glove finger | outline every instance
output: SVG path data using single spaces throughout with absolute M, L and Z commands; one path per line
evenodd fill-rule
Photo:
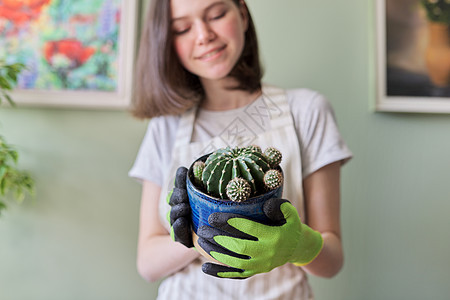
M 191 230 L 190 223 L 186 218 L 183 217 L 176 219 L 172 226 L 173 235 L 173 239 L 177 242 L 179 242 L 189 248 L 193 247 L 192 234 Z
M 218 252 L 212 251 L 211 250 L 210 256 L 212 257 L 220 263 L 226 265 L 230 267 L 237 268 L 245 270 L 254 270 L 256 266 L 261 264 L 262 263 L 266 263 L 261 261 L 257 258 L 257 254 L 255 257 L 240 255 L 242 257 L 238 257 Z
M 241 259 L 249 259 L 250 257 L 246 255 L 244 255 L 231 251 L 212 240 L 212 241 L 199 237 L 197 241 L 198 245 L 207 253 L 211 256 L 213 256 L 212 253 L 220 253 L 229 256 Z
M 173 191 L 172 189 L 171 191 L 169 191 L 166 197 L 166 203 L 170 205 L 170 199 L 172 195 Z
M 178 188 L 186 190 L 186 180 L 188 169 L 185 167 L 179 167 L 176 172 L 175 183 L 175 187 Z
M 225 235 L 243 239 L 256 241 L 259 240 L 255 237 L 237 229 L 237 228 L 232 226 L 227 222 L 231 219 L 237 218 L 241 219 L 252 220 L 244 216 L 238 214 L 226 213 L 213 213 L 208 217 L 208 221 L 211 226 L 217 228 L 228 234 L 223 234 Z
M 185 203 L 181 203 L 173 206 L 170 211 L 170 224 L 172 225 L 178 218 L 185 217 L 188 219 L 190 218 L 191 210 L 189 204 Z
M 197 236 L 198 236 L 211 242 L 215 241 L 214 240 L 213 238 L 218 235 L 224 235 L 229 236 L 229 234 L 217 228 L 212 227 L 204 225 L 203 225 L 199 227 L 197 231 Z
M 244 279 L 250 277 L 245 275 L 244 274 L 244 270 L 230 267 L 216 264 L 207 262 L 202 265 L 202 271 L 206 274 L 216 277 L 221 278 L 240 279 Z
M 253 241 L 231 236 L 227 233 L 219 229 L 203 225 L 197 229 L 197 235 L 201 241 L 204 245 L 203 249 L 211 255 L 210 251 L 225 254 L 234 257 L 242 259 L 248 259 L 251 257 L 243 252 L 248 248 L 248 243 L 252 243 Z M 209 244 L 205 243 L 209 241 Z
M 279 226 L 280 226 L 286 223 L 286 217 L 281 210 L 281 206 L 282 204 L 288 202 L 289 204 L 289 201 L 284 199 L 273 198 L 268 200 L 264 203 L 263 210 L 265 215 L 272 221 L 270 225 Z
M 169 201 L 169 205 L 172 206 L 182 203 L 189 203 L 187 192 L 185 189 L 174 187 L 171 194 Z

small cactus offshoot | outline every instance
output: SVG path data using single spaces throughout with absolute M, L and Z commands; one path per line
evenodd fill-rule
M 283 177 L 281 172 L 277 170 L 273 169 L 267 171 L 264 176 L 264 182 L 267 188 L 267 189 L 272 190 L 277 188 L 281 186 L 283 182 Z
M 202 174 L 205 167 L 205 163 L 202 161 L 196 161 L 193 166 L 193 173 L 196 184 L 201 186 L 203 184 L 202 181 Z
M 226 193 L 229 199 L 235 202 L 241 202 L 246 200 L 250 197 L 251 193 L 251 189 L 250 185 L 245 179 L 238 177 L 232 179 L 227 185 L 226 189 Z
M 269 147 L 264 151 L 264 155 L 266 158 L 271 167 L 271 168 L 275 168 L 280 164 L 282 160 L 282 156 L 281 152 L 277 149 L 273 147 Z

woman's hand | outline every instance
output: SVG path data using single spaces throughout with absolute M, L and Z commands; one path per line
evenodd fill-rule
M 212 227 L 204 226 L 198 229 L 199 245 L 215 259 L 229 267 L 219 265 L 212 263 L 204 263 L 203 268 L 204 273 L 218 277 L 227 278 L 246 278 L 259 273 L 267 272 L 288 262 L 298 265 L 304 265 L 310 263 L 320 252 L 323 241 L 320 233 L 301 223 L 297 210 L 289 201 L 281 199 L 270 199 L 264 205 L 263 209 L 270 222 L 266 224 L 259 223 L 241 215 L 225 213 L 213 213 L 208 220 Z
M 171 207 L 169 215 L 169 221 L 171 226 L 171 230 L 170 234 L 173 240 L 180 243 L 189 248 L 193 247 L 191 219 L 191 210 L 187 193 L 186 186 L 187 168 L 183 167 L 179 167 L 177 170 L 175 180 L 175 186 L 168 196 L 168 203 Z
M 294 228 L 308 229 L 304 232 L 311 232 L 314 238 L 306 240 L 313 241 L 319 241 L 317 235 L 319 231 L 323 240 L 323 247 L 315 259 L 302 267 L 306 272 L 322 277 L 331 277 L 337 274 L 343 265 L 343 253 L 341 240 L 340 217 L 340 173 L 341 161 L 324 166 L 303 180 L 307 222 L 308 226 L 300 223 L 296 216 L 287 204 L 280 203 L 280 207 L 284 205 L 283 213 L 278 215 L 274 212 L 268 213 L 277 227 L 285 227 L 279 231 L 290 231 Z M 215 224 L 213 228 L 200 230 L 198 235 L 203 237 L 198 242 L 208 253 L 219 253 L 211 255 L 216 257 L 220 262 L 227 264 L 232 267 L 227 267 L 210 263 L 204 264 L 203 271 L 211 275 L 222 277 L 231 277 L 244 278 L 265 270 L 269 270 L 277 265 L 282 264 L 283 260 L 296 263 L 295 255 L 286 259 L 287 255 L 281 260 L 277 258 L 272 259 L 268 258 L 261 262 L 264 266 L 257 266 L 256 260 L 251 261 L 248 256 L 252 253 L 255 255 L 254 245 L 256 245 L 255 237 L 243 227 L 248 220 L 239 225 L 241 219 L 223 215 L 221 218 L 217 215 L 208 223 Z M 296 234 L 284 233 L 278 233 L 288 238 L 295 239 Z M 282 224 L 284 219 L 291 219 L 289 226 Z M 262 251 L 267 252 L 273 248 L 266 245 Z M 312 246 L 311 251 L 315 254 L 317 246 Z M 265 231 L 269 227 L 255 226 Z M 307 259 L 301 259 L 300 265 L 306 263 Z M 306 243 L 296 249 L 307 248 Z M 244 249 L 242 245 L 250 245 L 250 248 Z M 280 248 L 280 244 L 278 244 L 273 252 Z M 305 255 L 300 250 L 298 256 Z M 265 255 L 274 256 L 273 254 L 266 253 Z M 244 233 L 237 230 L 243 229 Z
M 159 203 L 161 188 L 155 183 L 148 181 L 144 181 L 143 186 L 140 213 L 139 235 L 138 242 L 137 265 L 138 271 L 145 280 L 152 282 L 156 281 L 180 270 L 188 265 L 195 259 L 199 257 L 199 253 L 194 248 L 187 248 L 183 245 L 172 240 L 168 232 L 161 222 L 159 211 Z

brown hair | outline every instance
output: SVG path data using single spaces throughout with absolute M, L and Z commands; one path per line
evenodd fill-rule
M 173 36 L 170 24 L 171 20 L 170 0 L 152 0 L 148 11 L 145 25 L 142 32 L 136 66 L 135 88 L 132 106 L 132 114 L 138 118 L 149 118 L 164 115 L 173 115 L 182 113 L 196 104 L 204 97 L 204 91 L 198 76 L 187 71 L 181 64 L 174 49 L 172 41 Z M 258 45 L 255 27 L 249 12 L 248 13 L 248 28 L 245 34 L 245 45 L 241 56 L 236 65 L 228 76 L 236 79 L 238 85 L 232 88 L 252 92 L 256 91 L 261 88 L 262 69 L 260 63 Z M 246 4 L 241 0 L 231 0 L 239 7 Z

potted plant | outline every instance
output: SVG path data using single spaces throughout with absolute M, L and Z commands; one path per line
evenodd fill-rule
M 450 85 L 450 0 L 421 0 L 421 2 L 426 11 L 428 32 L 429 35 L 426 50 L 425 58 L 430 79 L 435 86 L 440 87 L 446 87 Z
M 7 143 L 6 139 L 0 135 L 0 214 L 6 207 L 6 201 L 11 198 L 12 198 L 19 202 L 23 201 L 26 194 L 34 194 L 34 182 L 30 175 L 26 172 L 18 169 L 17 165 L 19 157 L 17 150 L 14 147 Z M 12 106 L 16 106 L 9 94 L 13 89 L 17 81 L 18 74 L 24 69 L 24 65 L 16 63 L 8 65 L 4 61 L 0 61 L 0 105 L 7 101 Z
M 223 212 L 240 214 L 262 222 L 267 222 L 268 218 L 263 211 L 264 202 L 272 198 L 281 198 L 283 185 L 283 173 L 280 165 L 283 156 L 277 149 L 270 147 L 263 152 L 259 146 L 251 146 L 240 148 L 222 148 L 198 159 L 189 167 L 186 183 L 189 201 L 192 213 L 193 235 L 193 242 L 197 249 L 202 249 L 197 246 L 197 229 L 204 225 L 209 225 L 208 219 L 209 215 L 215 212 Z M 200 252 L 211 260 L 214 260 L 205 253 Z

